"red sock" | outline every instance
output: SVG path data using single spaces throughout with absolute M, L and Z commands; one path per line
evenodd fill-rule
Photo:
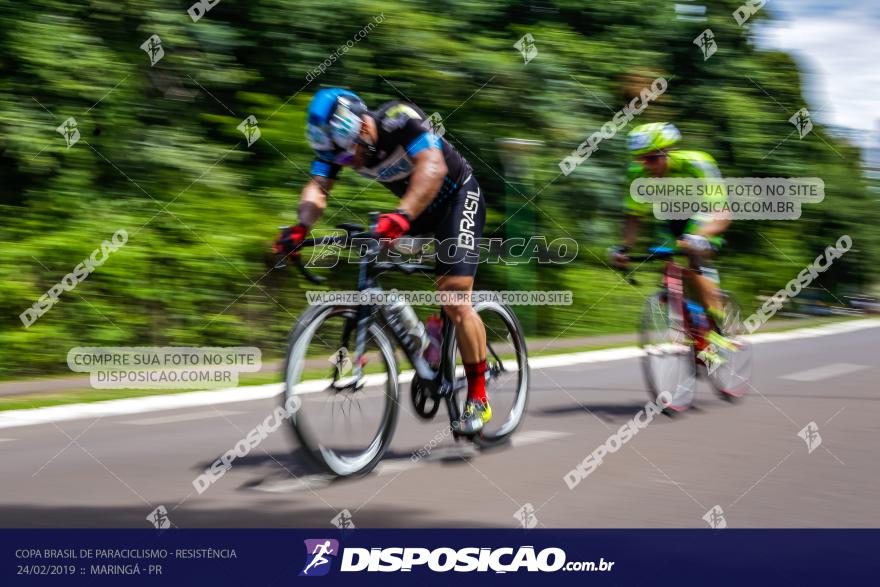
M 485 375 L 487 367 L 485 360 L 476 363 L 468 364 L 464 364 L 465 371 L 468 383 L 468 399 L 480 401 L 485 403 L 489 402 L 486 394 Z

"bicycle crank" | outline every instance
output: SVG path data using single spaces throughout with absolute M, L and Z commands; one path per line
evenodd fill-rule
M 411 399 L 416 413 L 421 419 L 429 420 L 433 418 L 439 409 L 441 399 L 418 375 L 414 375 L 411 385 Z

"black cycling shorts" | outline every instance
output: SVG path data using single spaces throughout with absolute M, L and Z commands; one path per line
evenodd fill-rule
M 486 215 L 485 203 L 479 184 L 470 174 L 461 185 L 444 183 L 444 186 L 426 210 L 413 221 L 409 235 L 418 236 L 434 233 L 436 254 L 436 275 L 475 276 L 479 262 L 480 250 L 479 246 L 483 231 Z

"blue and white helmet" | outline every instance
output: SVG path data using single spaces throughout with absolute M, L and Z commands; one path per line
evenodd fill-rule
M 308 106 L 306 134 L 310 147 L 320 154 L 332 154 L 350 150 L 358 137 L 363 123 L 363 115 L 367 110 L 365 103 L 353 92 L 340 88 L 326 88 L 318 91 Z

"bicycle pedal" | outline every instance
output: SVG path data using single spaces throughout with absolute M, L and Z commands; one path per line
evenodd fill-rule
M 464 433 L 459 431 L 453 430 L 452 435 L 455 441 L 457 442 L 461 440 L 465 440 L 473 442 L 475 438 L 480 434 L 478 433 L 470 433 L 472 434 Z

